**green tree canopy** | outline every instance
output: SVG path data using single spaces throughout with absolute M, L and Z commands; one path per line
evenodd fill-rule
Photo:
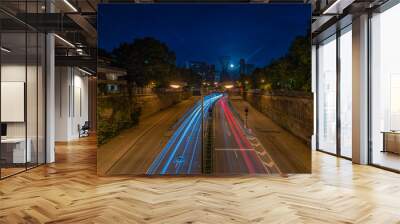
M 193 72 L 189 69 L 178 67 L 176 65 L 176 57 L 174 52 L 168 48 L 168 46 L 160 41 L 151 37 L 147 37 L 143 38 L 134 39 L 132 43 L 122 43 L 110 53 L 100 49 L 98 55 L 110 58 L 111 57 L 114 65 L 123 68 L 127 69 L 127 78 L 130 90 L 134 84 L 138 86 L 144 86 L 152 82 L 158 87 L 166 87 L 171 83 L 179 82 L 180 83 L 186 83 L 190 86 L 195 86 L 201 84 L 201 77 Z
M 265 67 L 257 69 L 249 76 L 252 84 L 251 88 L 262 89 L 270 89 L 289 90 L 304 91 L 308 92 L 311 91 L 311 57 L 310 36 L 299 36 L 293 40 L 287 54 L 280 58 L 274 60 Z M 241 78 L 245 80 L 245 77 Z
M 115 60 L 114 60 L 117 65 L 127 69 L 128 81 L 133 82 L 139 86 L 143 86 L 147 84 L 151 81 L 156 81 L 157 85 L 162 87 L 167 85 L 170 78 L 175 68 L 175 59 L 176 61 L 175 53 L 169 49 L 167 45 L 151 37 L 137 38 L 131 43 L 123 43 L 118 48 L 114 49 L 112 53 Z

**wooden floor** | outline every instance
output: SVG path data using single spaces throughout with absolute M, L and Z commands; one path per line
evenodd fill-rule
M 372 167 L 353 165 L 348 161 L 317 152 L 313 152 L 313 175 L 295 175 L 285 178 L 277 176 L 269 177 L 214 178 L 160 178 L 100 177 L 96 176 L 96 150 L 94 139 L 87 139 L 83 141 L 57 146 L 57 163 L 40 167 L 0 181 L 0 223 L 172 223 L 379 223 L 400 223 L 400 175 Z
M 387 152 L 383 152 L 375 150 L 373 156 L 373 160 L 374 164 L 380 165 L 386 167 L 397 170 L 400 170 L 400 155 L 395 153 Z

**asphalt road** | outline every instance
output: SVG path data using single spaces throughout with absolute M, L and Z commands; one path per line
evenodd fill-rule
M 201 174 L 202 170 L 202 149 L 201 151 L 202 144 L 201 131 L 202 119 L 201 121 L 202 113 L 202 105 L 200 100 L 194 107 L 185 114 L 175 126 L 173 135 L 170 138 L 168 142 L 147 170 L 146 174 L 151 175 L 158 174 L 162 175 L 166 174 L 175 175 L 186 175 Z M 218 100 L 223 94 L 213 94 L 204 97 L 204 107 L 203 111 L 204 121 L 207 120 L 208 113 L 208 109 L 213 106 L 214 102 Z
M 235 97 L 231 96 L 230 101 L 232 106 L 238 113 L 238 117 L 245 118 L 244 108 L 248 108 L 248 129 L 259 142 L 259 143 L 278 166 L 283 173 L 307 173 L 311 172 L 311 148 L 308 146 L 292 134 L 281 127 L 268 117 L 253 107 L 247 102 L 240 97 Z
M 192 99 L 184 101 L 140 121 L 138 126 L 124 131 L 119 135 L 115 137 L 109 142 L 102 146 L 98 150 L 98 171 L 100 175 L 141 175 L 145 174 L 152 163 L 173 134 L 175 126 L 184 115 L 186 113 L 191 110 L 198 98 L 192 98 Z
M 233 108 L 229 105 L 227 97 L 223 97 L 216 103 L 215 110 L 215 139 L 214 162 L 214 173 L 217 175 L 230 175 L 253 174 L 281 173 L 279 169 L 259 143 L 255 137 L 251 135 L 245 127 L 243 121 L 238 117 L 236 112 L 231 109 Z
M 201 103 L 198 99 L 192 98 L 160 112 L 141 121 L 137 127 L 125 131 L 98 150 L 98 158 L 99 174 L 116 175 L 162 175 L 166 174 L 173 175 L 192 175 L 201 174 L 202 157 L 201 142 Z M 213 174 L 218 175 L 272 174 L 306 172 L 310 170 L 308 163 L 310 155 L 308 148 L 299 143 L 297 139 L 275 124 L 264 115 L 254 109 L 246 102 L 240 99 L 230 100 L 220 94 L 206 96 L 204 102 L 204 121 L 207 121 L 208 109 L 214 105 L 214 135 Z M 248 127 L 244 127 L 244 107 L 249 108 Z

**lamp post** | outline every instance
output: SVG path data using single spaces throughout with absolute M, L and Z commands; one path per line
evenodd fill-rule
M 248 118 L 248 114 L 249 110 L 247 106 L 246 105 L 244 112 L 245 110 L 245 128 L 247 128 L 248 127 L 247 122 Z

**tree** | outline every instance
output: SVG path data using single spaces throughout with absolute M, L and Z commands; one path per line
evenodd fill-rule
M 291 77 L 295 82 L 293 88 L 299 90 L 307 91 L 311 91 L 311 54 L 310 39 L 309 35 L 304 37 L 297 37 L 293 42 L 289 50 L 288 57 L 290 61 L 292 66 L 291 73 L 292 73 Z
M 175 65 L 175 53 L 170 50 L 167 45 L 151 37 L 137 38 L 131 43 L 122 43 L 118 48 L 114 49 L 112 53 L 115 59 L 115 62 L 120 66 L 127 69 L 128 83 L 137 85 L 138 86 L 146 86 L 150 81 L 155 80 L 158 87 L 165 87 L 168 83 L 169 79 L 174 71 Z
M 311 91 L 311 61 L 310 36 L 299 36 L 293 40 L 287 54 L 280 58 L 274 60 L 267 66 L 261 69 L 256 69 L 251 75 L 251 79 L 253 82 L 253 88 L 261 88 L 268 86 L 267 88 L 302 91 Z M 261 80 L 264 80 L 264 85 L 260 84 Z

